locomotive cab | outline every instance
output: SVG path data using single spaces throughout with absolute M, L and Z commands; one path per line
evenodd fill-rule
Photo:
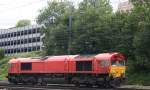
M 110 61 L 111 61 L 110 71 L 109 72 L 109 76 L 111 80 L 110 81 L 110 85 L 114 87 L 118 86 L 123 82 L 125 81 L 125 73 L 126 69 L 125 62 L 125 57 L 121 54 L 118 53 L 118 54 L 113 55 Z
M 109 72 L 110 76 L 112 76 L 114 78 L 125 78 L 125 68 L 126 70 L 125 63 L 125 59 L 123 55 L 121 54 L 115 54 L 117 55 L 113 55 L 111 59 L 110 74 Z
M 125 63 L 125 56 L 123 54 L 119 53 L 114 52 L 116 53 L 105 53 L 99 54 L 95 56 L 96 58 L 96 60 L 100 61 L 100 66 L 98 68 L 98 72 L 104 75 L 105 75 L 105 79 L 103 79 L 107 82 L 110 82 L 107 84 L 113 87 L 115 87 L 119 86 L 123 81 L 124 83 L 125 77 L 125 72 L 126 68 Z

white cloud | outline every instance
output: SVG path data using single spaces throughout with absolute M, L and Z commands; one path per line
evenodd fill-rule
M 39 13 L 39 9 L 40 9 L 47 5 L 47 1 L 49 0 L 0 0 L 0 28 L 9 28 L 15 26 L 16 22 L 21 19 L 31 19 L 29 20 L 34 21 L 36 17 Z M 112 5 L 116 11 L 117 8 L 117 4 L 119 3 L 119 0 L 115 0 L 110 0 Z M 72 0 L 70 1 L 74 1 L 74 2 L 76 5 L 81 1 L 83 0 Z M 120 0 L 121 1 L 127 1 L 125 0 Z

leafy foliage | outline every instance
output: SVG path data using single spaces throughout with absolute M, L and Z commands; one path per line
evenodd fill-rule
M 73 3 L 67 2 L 60 3 L 53 1 L 55 2 L 48 2 L 48 7 L 47 7 L 42 10 L 41 11 L 40 15 L 38 17 L 38 23 L 43 23 L 43 22 L 45 23 L 46 21 L 46 28 L 43 33 L 45 33 L 44 44 L 45 47 L 44 50 L 46 54 L 47 55 L 51 54 L 52 55 L 67 54 L 68 42 L 68 34 L 69 36 L 68 27 L 68 18 L 71 10 L 73 13 L 74 7 L 72 4 Z M 53 22 L 50 20 L 55 19 L 55 22 Z
M 41 10 L 41 12 L 37 18 L 38 23 L 45 23 L 46 28 L 45 29 L 43 33 L 45 33 L 44 44 L 44 50 L 46 55 L 66 54 L 68 53 L 68 49 L 70 46 L 71 54 L 92 54 L 104 52 L 110 52 L 115 51 L 124 53 L 127 56 L 129 68 L 130 70 L 134 70 L 134 72 L 146 72 L 150 70 L 150 47 L 149 49 L 150 43 L 150 30 L 149 32 L 150 24 L 149 26 L 150 20 L 150 5 L 149 0 L 130 0 L 134 6 L 132 10 L 129 12 L 123 13 L 125 12 L 117 12 L 113 13 L 111 5 L 109 5 L 109 0 L 84 0 L 80 3 L 78 8 L 74 8 L 73 4 L 69 2 L 65 1 L 63 2 L 49 2 L 47 7 Z M 69 31 L 69 17 L 72 16 L 71 31 Z M 52 18 L 53 18 L 55 22 L 53 22 Z M 71 40 L 69 40 L 69 37 L 71 37 Z
M 150 29 L 149 31 L 150 27 L 150 5 L 149 1 L 145 0 L 141 0 L 144 2 L 142 4 L 136 1 L 135 2 L 135 6 L 136 6 L 132 15 L 134 15 L 136 19 L 137 18 L 139 19 L 137 20 L 136 20 L 136 24 L 137 32 L 135 33 L 133 45 L 134 45 L 135 49 L 134 54 L 135 52 L 135 59 L 136 57 L 135 65 L 136 69 L 142 71 L 142 70 L 147 71 L 149 71 L 150 69 L 150 50 L 149 52 L 150 48 Z
M 0 59 L 4 58 L 5 56 L 5 50 L 0 48 Z
M 16 25 L 16 27 L 21 27 L 26 26 L 31 24 L 31 21 L 29 20 L 23 19 L 25 20 L 19 20 Z

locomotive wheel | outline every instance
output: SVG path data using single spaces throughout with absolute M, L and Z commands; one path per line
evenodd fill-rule
M 36 82 L 38 85 L 45 86 L 47 85 L 47 82 L 42 79 L 44 78 L 38 78 L 37 82 Z
M 80 87 L 80 83 L 78 82 L 76 82 L 75 85 L 76 87 Z
M 79 85 L 81 84 L 77 81 L 73 81 L 73 84 L 77 87 L 81 86 Z
M 73 84 L 77 87 L 81 86 L 80 85 L 79 78 L 75 77 L 74 78 L 73 77 L 71 81 L 72 83 Z
M 93 85 L 89 83 L 86 83 L 86 87 L 92 87 Z
M 107 80 L 104 84 L 104 88 L 111 88 L 111 86 Z
M 44 80 L 41 84 L 42 86 L 46 86 L 47 84 Z
M 37 79 L 36 78 L 32 78 L 32 85 L 36 85 L 37 83 Z

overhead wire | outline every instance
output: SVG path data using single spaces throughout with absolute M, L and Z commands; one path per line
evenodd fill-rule
M 35 0 L 37 1 L 27 3 L 22 5 L 10 8 L 9 9 L 1 10 L 0 13 L 4 13 L 7 12 L 18 9 L 19 8 L 20 8 L 32 5 L 36 3 L 39 3 L 44 1 L 46 0 Z
M 45 1 L 45 0 L 36 0 L 32 2 L 28 2 L 28 3 L 14 7 L 11 7 L 11 8 L 5 9 L 0 11 L 0 14 L 6 13 L 7 12 L 18 9 L 18 8 L 22 8 L 25 7 Z M 2 5 L 7 5 L 7 4 L 3 4 L 3 3 L 1 3 Z M 54 0 L 49 0 L 49 1 L 54 1 Z M 118 0 L 114 2 L 118 2 Z M 70 1 L 73 1 L 73 0 L 70 0 Z M 32 21 L 35 21 L 35 20 L 32 20 Z M 17 2 L 15 2 L 16 4 Z M 9 25 L 8 23 L 7 25 Z M 48 1 L 48 0 L 47 0 Z M 120 1 L 120 0 L 119 0 Z M 14 2 L 13 2 L 14 3 Z M 112 2 L 111 2 L 112 3 Z M 1 23 L 2 24 L 2 23 Z

